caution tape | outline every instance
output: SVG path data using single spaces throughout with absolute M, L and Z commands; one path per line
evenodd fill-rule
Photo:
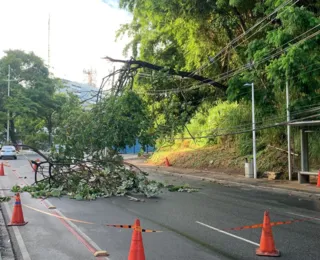
M 80 220 L 64 217 L 54 214 L 44 211 L 37 209 L 27 205 L 24 205 L 24 207 L 26 207 L 35 211 L 51 216 L 61 219 L 68 220 L 74 222 L 76 222 L 86 224 L 96 224 L 94 223 Z
M 296 219 L 285 221 L 271 222 L 270 225 L 273 226 L 284 225 L 291 224 L 295 223 L 302 222 L 310 220 L 312 220 L 315 218 L 304 218 L 302 219 Z M 233 230 L 237 231 L 247 229 L 251 229 L 262 228 L 263 226 L 262 222 L 261 224 L 248 225 L 244 226 L 243 226 L 232 228 L 222 229 L 225 230 Z
M 272 222 L 270 223 L 272 227 L 273 226 L 282 225 L 295 223 L 302 222 L 310 220 L 312 220 L 315 218 L 306 218 L 302 219 L 296 219 L 287 221 L 277 222 Z
M 163 231 L 159 231 L 147 229 L 142 229 L 141 227 L 137 227 L 134 225 L 123 225 L 119 224 L 115 225 L 108 224 L 105 226 L 112 227 L 127 229 L 133 229 L 140 232 L 152 233 L 156 233 L 156 232 L 158 233 Z
M 133 229 L 139 232 L 154 233 L 159 233 L 163 231 L 152 230 L 150 229 L 144 229 L 140 227 L 134 226 L 136 225 L 118 224 L 106 224 L 103 226 L 112 227 L 126 229 Z M 95 223 L 81 220 L 64 217 L 54 214 L 38 209 L 32 207 L 27 205 L 23 206 L 26 207 L 35 211 L 51 216 L 61 219 L 68 220 L 74 222 L 86 224 L 97 224 Z M 286 225 L 310 220 L 314 220 L 316 218 L 311 217 L 307 217 L 309 218 L 296 219 L 284 221 L 271 222 L 270 224 L 271 226 Z M 259 224 L 249 225 L 231 228 L 221 229 L 227 231 L 228 231 L 232 230 L 237 231 L 248 229 L 253 229 L 260 228 L 264 227 L 262 223 Z
M 40 213 L 44 214 L 61 219 L 79 223 L 86 224 L 96 225 L 96 223 L 86 221 L 75 219 L 64 217 L 54 214 L 48 212 L 32 207 L 28 205 L 23 205 L 23 206 Z M 104 226 L 120 228 L 129 229 L 133 229 L 140 232 L 153 233 L 158 233 L 163 231 L 159 231 L 148 229 L 142 229 L 141 227 L 137 227 L 134 225 L 113 225 L 108 224 L 104 225 Z
M 249 225 L 243 226 L 232 228 L 222 229 L 225 230 L 235 230 L 237 231 L 247 229 L 251 229 L 260 228 L 264 225 L 262 223 L 260 224 Z

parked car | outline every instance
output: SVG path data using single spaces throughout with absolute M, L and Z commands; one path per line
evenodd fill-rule
M 13 146 L 9 145 L 5 145 L 3 146 L 2 147 L 0 153 L 0 159 L 4 158 L 5 157 L 10 157 L 16 159 L 17 159 L 17 155 L 16 148 Z

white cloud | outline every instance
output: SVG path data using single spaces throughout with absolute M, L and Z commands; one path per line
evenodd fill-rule
M 0 56 L 4 56 L 3 51 L 9 49 L 21 49 L 27 51 L 33 51 L 37 55 L 43 58 L 47 64 L 48 50 L 48 18 L 50 12 L 51 22 L 51 39 L 50 43 L 51 55 L 51 64 L 53 72 L 56 76 L 78 81 L 83 81 L 85 77 L 81 70 L 91 68 L 96 69 L 98 85 L 103 76 L 105 76 L 111 68 L 110 64 L 100 58 L 107 55 L 117 58 L 122 58 L 122 50 L 126 40 L 115 43 L 115 33 L 121 24 L 128 22 L 131 18 L 127 12 L 114 7 L 115 0 L 111 0 L 111 5 L 105 3 L 100 0 L 0 0 L 0 33 L 1 37 L 0 46 Z

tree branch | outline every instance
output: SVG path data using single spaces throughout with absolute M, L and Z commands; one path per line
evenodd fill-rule
M 241 28 L 243 33 L 245 33 L 247 30 L 245 22 L 241 14 L 235 6 L 234 9 L 233 7 L 234 12 L 238 18 L 240 22 L 240 26 Z
M 200 81 L 203 83 L 206 83 L 210 85 L 218 88 L 224 91 L 226 91 L 228 87 L 211 79 L 195 74 L 191 72 L 181 71 L 175 71 L 174 69 L 170 68 L 167 72 L 171 75 L 175 75 L 180 76 L 184 78 L 191 78 L 195 80 Z M 112 62 L 125 63 L 129 64 L 130 66 L 133 65 L 137 65 L 137 67 L 142 68 L 147 68 L 158 71 L 165 69 L 165 67 L 149 63 L 144 61 L 136 60 L 130 59 L 132 60 L 124 60 L 114 59 L 107 56 L 103 58 Z

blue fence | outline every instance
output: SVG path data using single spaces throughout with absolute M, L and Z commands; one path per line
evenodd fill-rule
M 136 144 L 135 145 L 130 147 L 131 146 L 126 146 L 125 149 L 120 150 L 120 153 L 125 154 L 136 154 L 140 152 L 142 147 L 142 145 L 138 142 L 140 141 L 136 140 Z M 156 149 L 155 148 L 151 146 L 146 146 L 148 147 L 145 147 L 144 151 L 147 152 L 152 152 Z

